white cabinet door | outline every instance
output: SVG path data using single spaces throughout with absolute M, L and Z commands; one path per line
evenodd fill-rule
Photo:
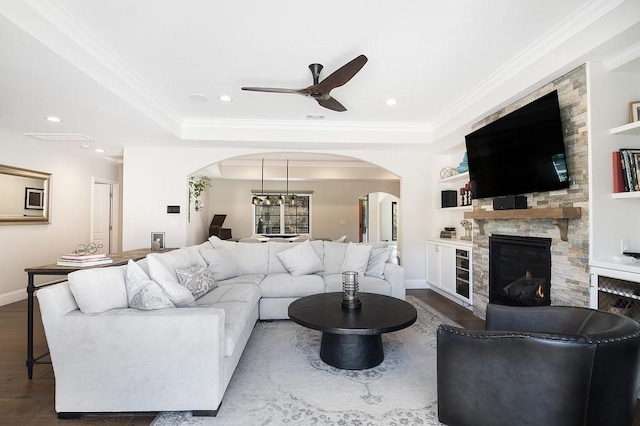
M 426 280 L 429 285 L 440 287 L 440 247 L 437 243 L 427 242 L 426 247 L 427 254 L 426 271 Z
M 456 282 L 455 265 L 456 265 L 455 248 L 451 246 L 440 245 L 440 278 L 440 286 L 447 291 L 455 295 Z

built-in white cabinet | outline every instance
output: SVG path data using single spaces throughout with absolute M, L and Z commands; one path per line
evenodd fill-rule
M 624 315 L 640 321 L 640 261 L 631 262 L 609 261 L 611 262 L 595 261 L 591 263 L 591 287 L 595 294 L 591 299 L 591 308 L 612 312 Z
M 429 239 L 426 243 L 426 272 L 427 282 L 431 288 L 464 306 L 471 307 L 473 295 L 472 284 L 472 245 L 470 241 L 438 239 Z
M 640 122 L 631 122 L 629 115 L 630 103 L 640 101 L 640 73 L 629 68 L 610 69 L 600 62 L 588 63 L 588 75 L 589 111 L 588 130 L 590 163 L 589 176 L 589 219 L 590 223 L 589 238 L 589 260 L 591 276 L 590 307 L 620 312 L 640 319 L 640 261 L 622 258 L 623 247 L 632 252 L 640 252 L 640 229 L 637 225 L 637 219 L 640 215 L 640 191 L 619 193 L 614 193 L 612 152 L 622 149 L 640 149 Z

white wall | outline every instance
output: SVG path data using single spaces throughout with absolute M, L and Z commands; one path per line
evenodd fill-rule
M 380 192 L 369 194 L 370 206 L 370 224 L 369 222 L 370 237 L 369 241 L 385 241 L 392 242 L 392 202 L 399 202 L 399 199 L 395 196 L 388 193 Z
M 278 151 L 270 149 L 261 150 L 232 148 L 188 149 L 127 147 L 124 154 L 123 189 L 123 250 L 149 246 L 151 231 L 166 231 L 166 247 L 177 247 L 187 245 L 194 236 L 188 231 L 187 214 L 188 190 L 187 179 L 189 175 L 202 168 L 225 159 L 243 155 Z M 422 147 L 388 150 L 377 147 L 354 150 L 345 149 L 340 151 L 312 150 L 306 151 L 347 156 L 370 162 L 386 169 L 400 177 L 399 234 L 398 250 L 406 273 L 407 285 L 411 287 L 425 287 L 425 246 L 424 241 L 427 236 L 427 224 L 433 221 L 433 183 L 430 179 L 431 156 L 428 147 Z M 181 215 L 166 214 L 166 205 L 181 205 Z M 235 195 L 244 203 L 248 196 L 244 191 Z M 206 203 L 212 205 L 215 192 L 214 186 Z M 223 226 L 229 227 L 235 230 L 240 225 L 232 221 Z M 338 186 L 336 192 L 341 192 Z
M 51 173 L 51 200 L 50 225 L 18 225 L 0 226 L 0 306 L 26 298 L 27 277 L 24 268 L 54 263 L 59 255 L 72 251 L 78 244 L 90 242 L 90 236 L 92 176 L 115 181 L 119 180 L 119 165 L 113 162 L 94 158 L 72 151 L 62 151 L 46 144 L 24 136 L 6 135 L 0 134 L 0 164 Z M 39 277 L 37 283 L 55 280 L 60 277 Z

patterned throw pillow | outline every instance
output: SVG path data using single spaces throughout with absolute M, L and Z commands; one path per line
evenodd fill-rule
M 167 308 L 175 308 L 175 306 L 167 296 L 159 285 L 148 277 L 141 267 L 132 260 L 128 261 L 125 282 L 129 307 L 144 310 L 151 310 Z
M 187 288 L 192 294 L 195 299 L 202 297 L 210 291 L 217 287 L 217 285 L 213 277 L 213 273 L 203 266 L 193 266 L 185 269 L 175 268 L 179 283 Z
M 381 248 L 372 248 L 369 259 L 365 276 L 371 276 L 379 278 L 384 279 L 384 269 L 386 264 L 389 260 L 391 256 L 393 251 L 393 247 L 383 247 Z

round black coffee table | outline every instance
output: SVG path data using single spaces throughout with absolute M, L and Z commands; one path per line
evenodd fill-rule
M 322 331 L 320 357 L 325 363 L 341 369 L 358 370 L 371 368 L 380 364 L 384 358 L 381 334 L 403 329 L 413 324 L 417 317 L 417 310 L 409 303 L 393 297 L 369 293 L 358 293 L 362 305 L 359 309 L 349 310 L 341 308 L 342 292 L 320 294 L 303 297 L 291 303 L 288 309 L 289 316 L 294 322 L 309 328 Z

